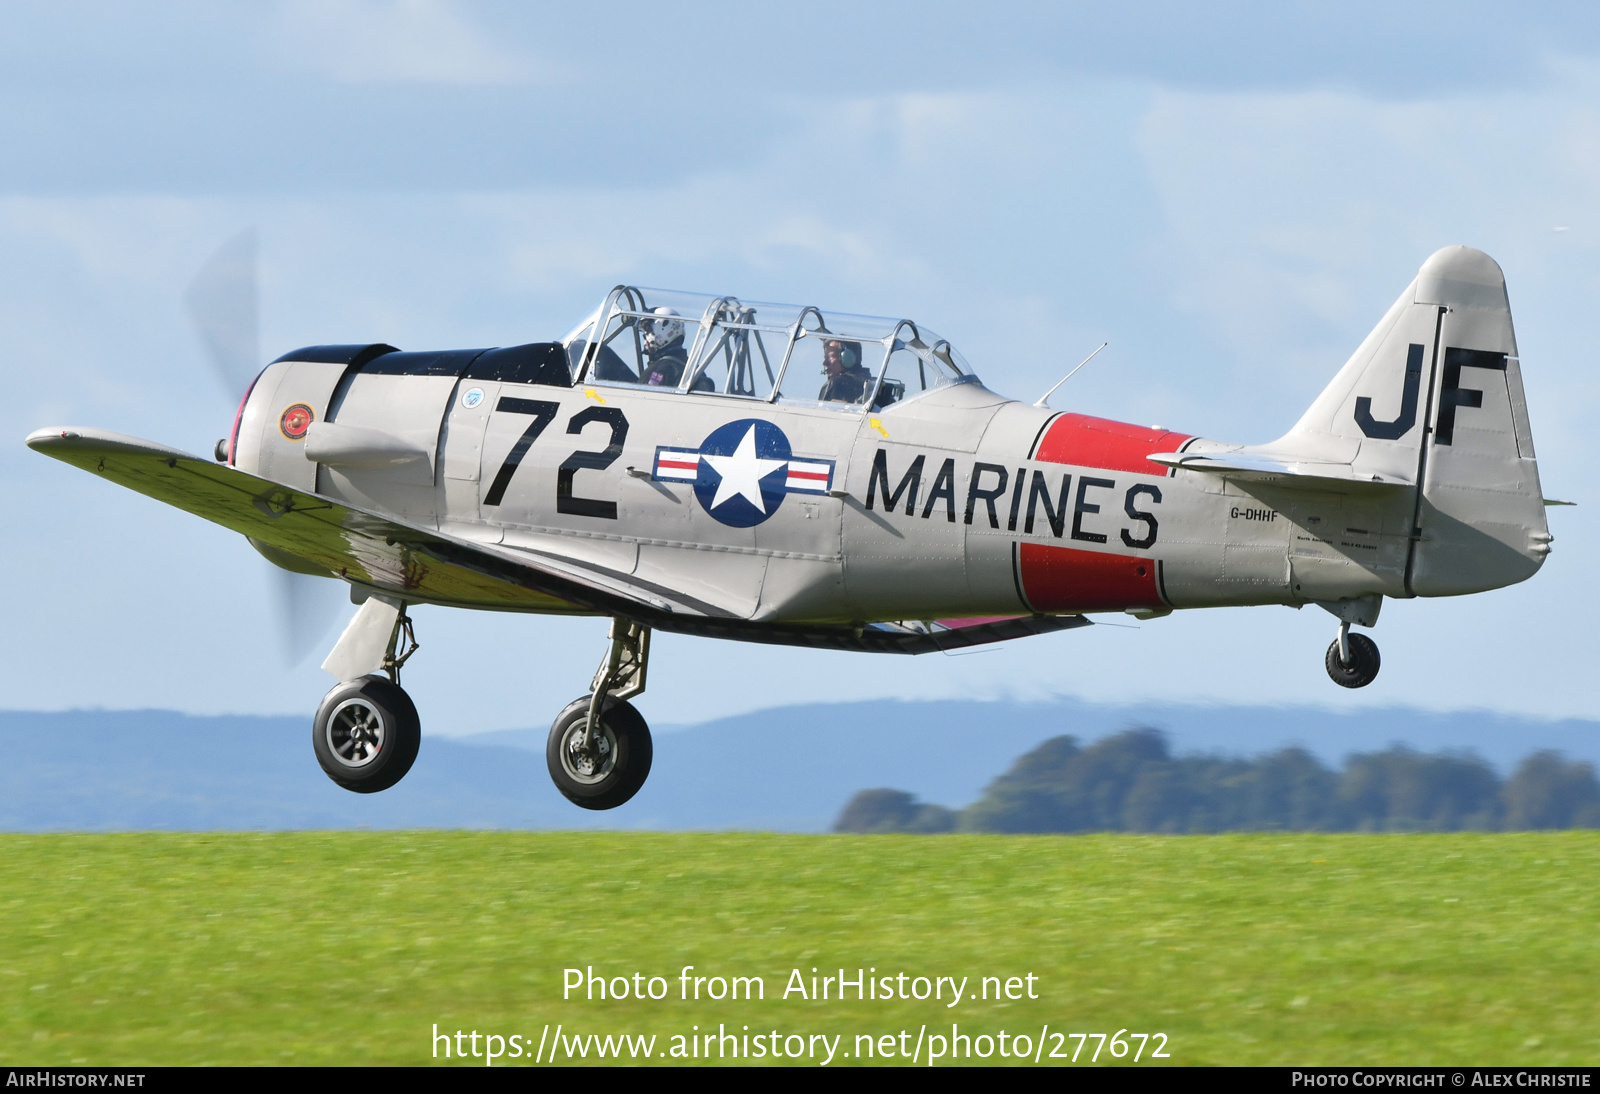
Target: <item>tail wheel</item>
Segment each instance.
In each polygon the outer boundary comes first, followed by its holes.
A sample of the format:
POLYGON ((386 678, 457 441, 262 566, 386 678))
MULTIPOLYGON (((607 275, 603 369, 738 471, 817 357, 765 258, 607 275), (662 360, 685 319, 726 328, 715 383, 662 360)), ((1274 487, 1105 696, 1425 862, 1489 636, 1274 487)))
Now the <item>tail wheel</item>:
POLYGON ((614 701, 605 708, 594 741, 587 748, 584 743, 590 700, 587 695, 568 705, 555 720, 547 740, 547 767, 558 790, 572 803, 588 809, 601 810, 618 807, 632 798, 643 785, 649 773, 653 756, 652 740, 645 720, 628 701, 614 701))
POLYGON ((420 719, 408 694, 383 676, 369 676, 337 686, 323 698, 313 722, 313 749, 319 764, 327 775, 342 788, 360 793, 373 793, 394 786, 411 768, 420 747, 420 719))
POLYGON ((1325 666, 1329 676, 1335 683, 1347 688, 1361 688, 1371 683, 1379 672, 1381 661, 1377 645, 1364 634, 1350 633, 1348 639, 1350 658, 1347 664, 1341 657, 1340 643, 1337 639, 1330 645, 1325 658, 1325 666))

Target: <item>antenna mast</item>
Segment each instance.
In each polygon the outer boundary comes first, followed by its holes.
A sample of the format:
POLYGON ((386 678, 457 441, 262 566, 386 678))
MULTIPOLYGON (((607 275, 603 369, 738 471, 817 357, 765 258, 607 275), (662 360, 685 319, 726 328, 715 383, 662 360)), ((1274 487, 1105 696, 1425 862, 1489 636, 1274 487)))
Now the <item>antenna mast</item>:
POLYGON ((1048 408, 1048 399, 1069 379, 1095 356, 1108 345, 1108 341, 1103 343, 1068 373, 1050 389, 1033 405, 1037 407, 1048 408))

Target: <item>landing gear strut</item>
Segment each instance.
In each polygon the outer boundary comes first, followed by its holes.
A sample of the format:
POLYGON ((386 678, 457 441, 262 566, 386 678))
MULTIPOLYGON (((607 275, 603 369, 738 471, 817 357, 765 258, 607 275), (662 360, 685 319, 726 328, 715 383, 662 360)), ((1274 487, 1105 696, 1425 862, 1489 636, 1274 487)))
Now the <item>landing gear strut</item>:
MULTIPOLYGON (((352 792, 373 793, 394 786, 411 768, 420 747, 420 720, 413 702, 399 684, 401 668, 418 647, 411 622, 403 604, 396 609, 374 599, 371 613, 364 607, 345 634, 350 637, 363 625, 370 631, 392 615, 393 621, 380 667, 385 676, 374 672, 340 684, 324 696, 313 722, 313 749, 319 764, 332 781, 352 792)), ((381 641, 382 629, 374 632, 381 641)))
POLYGON ((625 803, 641 788, 649 772, 654 750, 646 721, 627 700, 645 691, 650 629, 620 618, 612 619, 609 648, 593 680, 591 692, 568 705, 556 718, 547 740, 547 768, 558 790, 575 805, 594 810, 610 809, 625 803))

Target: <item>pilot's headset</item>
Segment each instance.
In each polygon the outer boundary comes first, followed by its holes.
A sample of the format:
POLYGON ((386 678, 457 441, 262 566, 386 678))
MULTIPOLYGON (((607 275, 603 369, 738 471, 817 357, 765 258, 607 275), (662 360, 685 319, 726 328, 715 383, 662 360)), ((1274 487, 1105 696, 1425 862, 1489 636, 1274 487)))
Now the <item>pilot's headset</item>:
POLYGON ((653 309, 652 315, 672 318, 645 319, 642 323, 644 345, 647 352, 656 353, 682 341, 684 334, 684 326, 675 310, 664 306, 653 309))
POLYGON ((859 365, 862 357, 860 343, 838 339, 830 339, 829 342, 839 347, 841 364, 846 372, 859 365))

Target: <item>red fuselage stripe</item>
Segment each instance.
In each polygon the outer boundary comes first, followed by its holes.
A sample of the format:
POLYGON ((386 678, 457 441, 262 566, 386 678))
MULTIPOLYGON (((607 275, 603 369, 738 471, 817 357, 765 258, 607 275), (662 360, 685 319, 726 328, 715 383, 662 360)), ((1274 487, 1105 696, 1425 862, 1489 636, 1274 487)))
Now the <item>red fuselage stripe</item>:
MULTIPOLYGON (((1040 612, 1119 611, 1131 608, 1158 608, 1163 606, 1157 583, 1157 562, 1153 558, 1024 542, 1018 547, 1019 576, 1029 604, 1040 612)), ((1040 461, 1160 478, 1168 476, 1168 469, 1147 459, 1150 454, 1176 452, 1191 439, 1190 435, 1076 414, 1062 414, 1050 423, 1033 458, 1040 461)))
POLYGON ((1120 611, 1130 608, 1160 608, 1162 604, 1157 588, 1156 563, 1154 559, 1023 542, 1019 547, 1021 576, 1028 600, 1035 610, 1043 612, 1120 611))
POLYGON ((1146 459, 1150 454, 1174 452, 1190 439, 1190 435, 1076 414, 1062 414, 1051 423, 1034 458, 1039 461, 1069 464, 1084 467, 1124 471, 1153 476, 1167 476, 1167 468, 1146 459))

